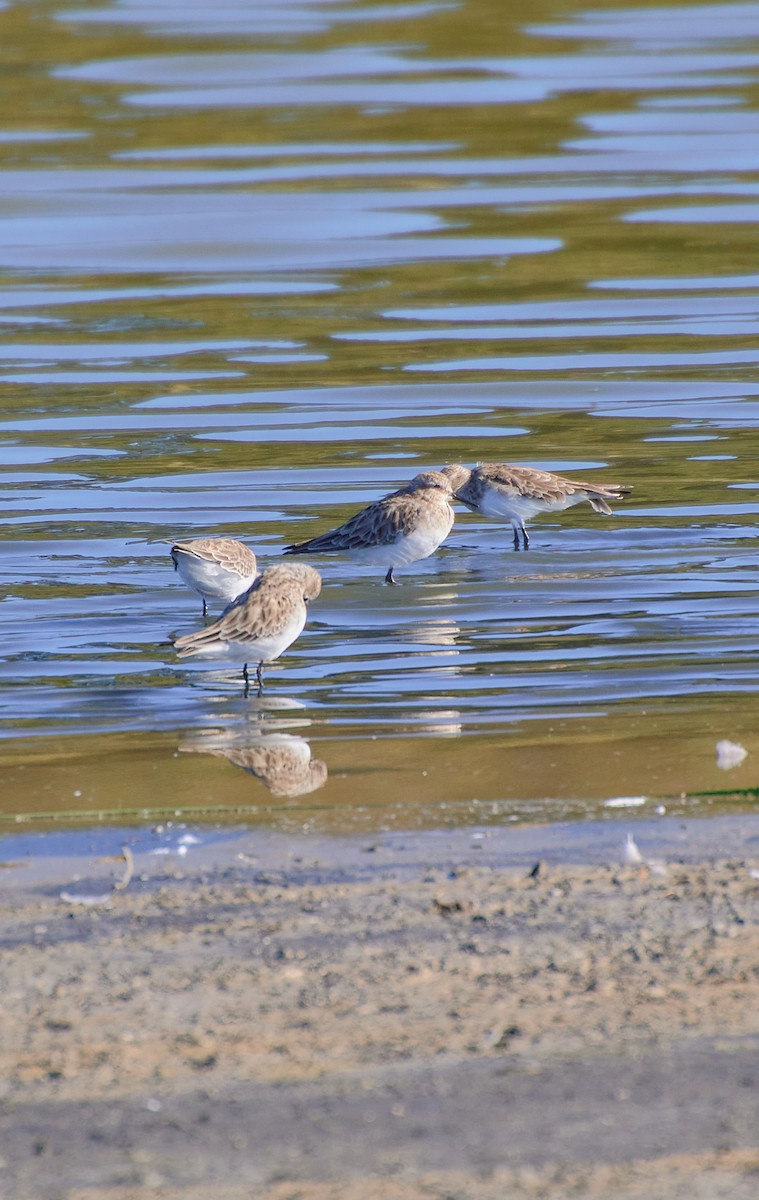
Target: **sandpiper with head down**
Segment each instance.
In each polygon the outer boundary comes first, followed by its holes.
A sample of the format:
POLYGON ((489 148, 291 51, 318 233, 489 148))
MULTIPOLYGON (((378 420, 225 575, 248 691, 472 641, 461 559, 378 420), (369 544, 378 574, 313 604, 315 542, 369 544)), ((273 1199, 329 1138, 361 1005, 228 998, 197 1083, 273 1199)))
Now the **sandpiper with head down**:
POLYGON ((323 552, 342 552, 357 560, 377 564, 386 569, 385 582, 393 584, 395 567, 428 557, 438 548, 452 528, 454 515, 451 503, 455 489, 463 485, 469 477, 469 469, 456 465, 420 473, 402 488, 367 506, 337 528, 307 541, 286 547, 284 554, 319 554, 323 552))
POLYGON ((520 533, 524 550, 529 548, 529 539, 524 522, 541 513, 561 511, 586 500, 595 511, 609 515, 612 511, 606 501, 620 499, 632 489, 628 486, 616 484, 597 485, 571 480, 550 472, 527 467, 488 463, 479 465, 472 469, 468 481, 455 490, 455 497, 471 509, 489 517, 504 519, 511 523, 514 531, 514 550, 520 550, 520 533))
POLYGON ((256 557, 252 551, 240 541, 226 537, 204 537, 185 542, 178 542, 173 545, 170 552, 175 569, 187 585, 201 596, 203 604, 203 616, 207 615, 209 601, 221 600, 226 605, 248 590, 257 577, 256 557))
POLYGON ((242 662, 246 697, 249 691, 248 662, 257 664, 258 695, 263 691, 262 665, 275 660, 297 639, 305 625, 308 602, 318 597, 321 589, 321 576, 311 566, 299 564, 276 564, 268 567, 246 592, 231 603, 218 620, 200 631, 174 639, 174 645, 180 657, 204 655, 242 662))

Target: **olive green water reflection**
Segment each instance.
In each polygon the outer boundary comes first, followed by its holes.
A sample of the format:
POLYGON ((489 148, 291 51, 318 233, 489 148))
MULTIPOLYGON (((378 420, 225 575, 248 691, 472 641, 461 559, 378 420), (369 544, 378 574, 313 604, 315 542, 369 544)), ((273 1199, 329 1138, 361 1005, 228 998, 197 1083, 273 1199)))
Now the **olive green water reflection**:
POLYGON ((126 1, 78 9, 55 4, 0 8, 0 57, 5 87, 0 128, 0 576, 4 639, 0 803, 3 819, 132 819, 178 809, 332 828, 597 816, 610 798, 729 792, 731 798, 681 802, 691 811, 754 803, 759 652, 756 540, 759 439, 757 82, 759 19, 755 6, 519 4, 466 0, 458 6, 279 4, 274 12, 219 3, 208 11, 126 1), (245 537, 265 562, 287 543, 321 531, 429 464, 510 459, 634 486, 608 520, 582 509, 533 523, 530 554, 512 554, 509 530, 463 513, 444 549, 385 589, 373 571, 323 559, 324 589, 303 636, 272 673, 264 707, 243 702, 236 673, 177 664, 167 638, 197 624, 197 601, 175 582, 162 540, 220 532, 245 537), (725 737, 742 742, 750 756, 729 774, 716 767, 715 743, 725 737))
MULTIPOLYGON (((104 735, 5 743, 0 761, 4 792, 22 798, 22 811, 7 815, 2 828, 9 833, 21 824, 49 826, 184 819, 273 824, 285 828, 337 832, 528 821, 581 820, 604 814, 613 817, 651 816, 655 811, 694 816, 754 810, 758 789, 730 791, 730 779, 718 767, 709 742, 714 730, 714 712, 698 713, 660 713, 658 736, 651 735, 651 722, 633 713, 611 717, 599 731, 598 721, 542 721, 515 727, 505 739, 479 734, 457 739, 447 736, 455 722, 450 713, 448 729, 441 720, 438 738, 388 736, 373 742, 344 738, 320 740, 320 729, 250 733, 233 744, 218 730, 191 733, 178 740, 173 733, 156 733, 139 741, 129 735, 104 735), (294 779, 291 759, 306 744, 329 765, 327 779, 302 795, 281 785, 294 779), (281 766, 283 750, 289 753, 285 775, 261 771, 261 751, 265 749, 281 766), (241 763, 239 747, 258 752, 256 774, 241 763)), ((750 755, 759 751, 755 728, 737 728, 750 755)))

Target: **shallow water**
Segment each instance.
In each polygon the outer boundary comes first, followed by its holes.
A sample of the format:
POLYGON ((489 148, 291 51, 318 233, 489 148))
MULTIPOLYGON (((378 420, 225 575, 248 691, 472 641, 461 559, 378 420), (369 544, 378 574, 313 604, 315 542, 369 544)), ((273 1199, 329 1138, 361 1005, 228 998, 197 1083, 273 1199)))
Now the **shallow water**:
POLYGON ((756 554, 759 424, 757 7, 751 4, 591 8, 575 3, 318 3, 183 5, 126 1, 76 10, 55 4, 0 7, 0 62, 10 69, 0 142, 0 484, 4 516, 0 554, 4 640, 0 801, 4 828, 189 816, 336 830, 481 822, 577 820, 654 811, 705 813, 757 807, 759 647, 756 554), (480 460, 519 462, 635 488, 607 519, 584 507, 533 522, 530 553, 513 553, 510 529, 462 511, 447 545, 386 588, 377 569, 321 558, 325 587, 300 641, 273 667, 262 700, 243 699, 238 670, 177 662, 168 637, 199 625, 199 601, 173 575, 165 540, 220 533, 243 537, 267 563, 287 544, 326 529, 427 466, 480 460), (741 741, 750 755, 728 774, 717 767, 716 741, 741 741), (292 780, 309 755, 327 764, 327 782, 312 791, 292 780), (647 798, 635 808, 607 807, 619 797, 647 798))

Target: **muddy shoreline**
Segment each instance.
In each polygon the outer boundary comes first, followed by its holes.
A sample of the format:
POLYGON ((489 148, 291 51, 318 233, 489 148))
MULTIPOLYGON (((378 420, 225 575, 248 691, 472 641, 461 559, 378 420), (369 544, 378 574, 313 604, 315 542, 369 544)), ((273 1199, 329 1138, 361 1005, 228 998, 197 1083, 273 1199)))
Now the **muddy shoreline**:
POLYGON ((254 832, 173 848, 158 857, 135 838, 134 872, 126 887, 98 904, 61 900, 61 893, 93 899, 123 878, 124 861, 103 854, 125 831, 92 833, 92 850, 73 866, 47 837, 48 854, 29 855, 34 838, 5 840, 3 859, 27 864, 2 871, 2 1040, 0 1044, 0 1194, 24 1200, 173 1200, 179 1198, 294 1200, 501 1200, 508 1197, 755 1198, 759 1183, 759 815, 707 821, 663 820, 583 826, 503 828, 337 839, 254 832), (624 861, 627 828, 633 829, 644 863, 624 861))

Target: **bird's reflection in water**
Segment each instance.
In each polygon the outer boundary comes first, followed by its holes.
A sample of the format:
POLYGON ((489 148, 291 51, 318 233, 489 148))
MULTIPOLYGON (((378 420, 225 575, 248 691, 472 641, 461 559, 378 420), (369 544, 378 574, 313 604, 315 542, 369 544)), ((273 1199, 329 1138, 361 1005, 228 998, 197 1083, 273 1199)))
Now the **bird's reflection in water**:
MULTIPOLYGON (((422 645, 439 646, 443 652, 451 653, 449 647, 455 647, 461 632, 460 628, 454 620, 447 618, 429 619, 425 621, 419 621, 408 627, 408 632, 412 640, 422 645)), ((457 649, 452 653, 458 653, 457 649)))
POLYGON ((462 731, 461 713, 457 710, 432 709, 430 710, 418 710, 413 715, 414 723, 414 732, 441 737, 458 737, 462 731))
POLYGON ((327 766, 323 761, 312 757, 310 744, 305 738, 282 732, 265 733, 259 730, 242 729, 240 730, 204 731, 180 744, 179 750, 183 752, 205 753, 224 758, 259 779, 275 797, 296 797, 315 791, 324 785, 328 776, 327 766))
POLYGON ((408 642, 425 648, 425 653, 443 656, 456 656, 460 653, 457 645, 461 632, 457 623, 449 617, 442 618, 428 618, 414 621, 398 630, 396 635, 399 641, 408 642))

